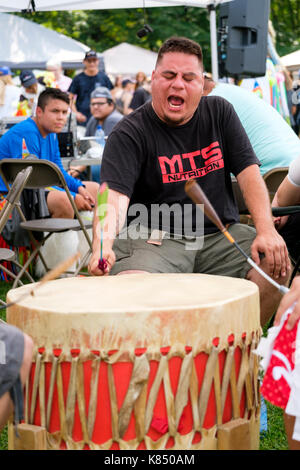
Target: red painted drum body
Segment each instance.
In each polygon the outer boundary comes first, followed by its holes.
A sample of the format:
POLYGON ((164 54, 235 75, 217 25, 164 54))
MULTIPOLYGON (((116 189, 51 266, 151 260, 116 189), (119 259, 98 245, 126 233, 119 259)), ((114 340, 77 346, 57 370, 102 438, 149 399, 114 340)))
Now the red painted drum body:
MULTIPOLYGON (((8 322, 18 327, 32 337, 35 344, 34 362, 25 392, 25 422, 45 427, 47 431, 47 445, 49 449, 223 449, 220 436, 228 434, 228 426, 240 424, 247 427, 248 439, 246 448, 257 449, 259 441, 259 422, 258 361, 252 352, 257 345, 261 332, 259 320, 259 297, 256 285, 246 280, 196 274, 135 274, 109 277, 71 278, 52 281, 36 290, 36 294, 19 301, 8 309, 8 322)), ((17 300, 31 285, 12 290, 8 294, 8 302, 17 300)))

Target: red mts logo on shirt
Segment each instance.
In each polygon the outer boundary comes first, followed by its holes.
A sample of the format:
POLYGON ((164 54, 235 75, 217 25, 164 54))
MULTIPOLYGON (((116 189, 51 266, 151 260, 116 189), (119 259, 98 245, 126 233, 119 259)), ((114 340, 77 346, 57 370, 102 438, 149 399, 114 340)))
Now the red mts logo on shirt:
POLYGON ((204 176, 210 172, 223 168, 224 164, 223 156, 218 141, 216 141, 201 150, 198 150, 180 155, 180 154, 174 155, 170 158, 166 156, 159 156, 158 158, 162 174, 163 183, 171 183, 204 176), (184 171, 184 164, 190 168, 184 171), (202 157, 204 160, 204 167, 202 161, 202 157))

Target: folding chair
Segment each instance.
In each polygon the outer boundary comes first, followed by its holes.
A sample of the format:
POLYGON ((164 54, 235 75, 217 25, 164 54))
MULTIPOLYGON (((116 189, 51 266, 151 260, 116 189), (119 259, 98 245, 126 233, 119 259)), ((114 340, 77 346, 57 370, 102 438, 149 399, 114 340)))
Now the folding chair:
MULTIPOLYGON (((6 197, 6 201, 4 206, 0 213, 0 234, 10 217, 14 208, 19 204, 20 196, 25 186, 32 171, 32 167, 28 166, 27 168, 19 172, 16 176, 8 193, 6 197)), ((13 279, 16 280, 17 275, 2 264, 2 262, 9 262, 13 265, 17 266, 17 270, 22 271, 22 266, 17 260, 16 254, 13 250, 6 248, 0 248, 0 269, 7 274, 13 279)), ((35 282, 31 275, 26 271, 24 271, 24 274, 30 282, 35 282)), ((24 285, 20 278, 15 282, 19 285, 24 285)), ((0 299, 0 303, 3 305, 7 304, 0 299)))
POLYGON ((238 206, 239 214, 241 215, 250 213, 248 211, 248 209, 244 200, 242 192, 238 183, 235 177, 232 177, 231 180, 233 192, 237 206, 238 206))
MULTIPOLYGON (((263 176, 263 178, 267 187, 270 199, 271 202, 279 186, 288 173, 288 167, 278 167, 266 172, 263 176)), ((232 186, 235 199, 239 209, 239 212, 241 215, 248 214, 248 209, 244 200, 243 195, 237 181, 235 177, 232 177, 231 182, 232 180, 232 186)))
MULTIPOLYGON (((89 235, 87 231, 92 225, 83 221, 68 188, 61 170, 53 163, 47 160, 33 159, 29 158, 25 159, 15 159, 14 158, 0 160, 0 173, 6 185, 12 182, 18 172, 30 166, 32 167, 32 172, 27 182, 25 187, 30 189, 43 188, 54 186, 61 186, 65 191, 73 209, 76 219, 54 218, 48 218, 32 220, 27 221, 23 213, 19 207, 20 215, 23 221, 20 225, 24 229, 28 231, 34 247, 29 258, 23 267, 23 271, 27 268, 36 256, 39 256, 47 272, 49 269, 40 249, 47 239, 54 233, 63 232, 69 230, 82 230, 88 244, 89 248, 86 254, 84 255, 75 272, 72 273, 74 276, 78 274, 90 255, 92 250, 92 243, 89 235), (47 232, 47 235, 43 236, 41 241, 37 242, 32 232, 47 232)), ((13 288, 18 281, 18 277, 14 282, 13 288)))
POLYGON ((288 167, 278 167, 273 169, 272 169, 267 172, 263 175, 263 178, 267 187, 269 194, 271 202, 272 201, 277 190, 279 186, 288 173, 288 167))

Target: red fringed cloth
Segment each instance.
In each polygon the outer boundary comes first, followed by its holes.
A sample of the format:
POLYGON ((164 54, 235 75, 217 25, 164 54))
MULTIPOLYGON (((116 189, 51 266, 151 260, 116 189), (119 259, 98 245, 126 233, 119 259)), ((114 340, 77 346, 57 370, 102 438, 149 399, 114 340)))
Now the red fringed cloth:
MULTIPOLYGON (((0 234, 0 248, 7 248, 13 250, 16 254, 18 261, 22 265, 26 262, 30 255, 30 248, 24 246, 20 247, 15 247, 7 244, 0 234)), ((9 282, 12 280, 9 275, 0 269, 0 280, 7 282, 9 282)), ((3 262, 2 264, 9 270, 16 274, 16 268, 14 264, 10 262, 3 262)), ((3 208, 6 202, 5 196, 0 193, 0 213, 3 208)), ((28 271, 32 274, 33 269, 31 264, 28 271)))

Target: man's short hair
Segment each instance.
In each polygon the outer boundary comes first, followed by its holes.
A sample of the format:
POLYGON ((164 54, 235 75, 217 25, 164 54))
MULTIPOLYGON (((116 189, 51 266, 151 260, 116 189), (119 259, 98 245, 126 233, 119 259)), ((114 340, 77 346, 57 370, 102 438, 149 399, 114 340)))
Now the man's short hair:
POLYGON ((55 100, 55 99, 63 101, 67 104, 69 105, 70 103, 69 97, 67 93, 64 92, 57 88, 46 88, 39 96, 37 106, 41 108, 44 112, 45 107, 48 103, 51 100, 55 100))
POLYGON ((164 54, 174 52, 178 52, 193 55, 195 55, 198 59, 199 62, 202 66, 203 62, 203 56, 201 46, 196 42, 190 39, 183 37, 172 36, 163 43, 158 52, 158 55, 156 65, 162 60, 164 54))

